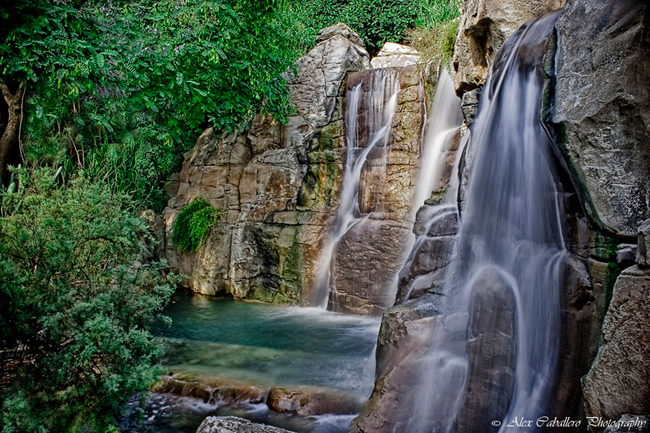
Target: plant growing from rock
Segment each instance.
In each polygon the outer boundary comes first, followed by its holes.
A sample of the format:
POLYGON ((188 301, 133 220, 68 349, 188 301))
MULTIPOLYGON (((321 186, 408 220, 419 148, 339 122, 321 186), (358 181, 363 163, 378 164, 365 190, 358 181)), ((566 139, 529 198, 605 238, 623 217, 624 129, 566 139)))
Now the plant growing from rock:
POLYGON ((208 236, 216 221, 220 218, 223 213, 223 209, 215 209, 202 198, 196 198, 189 204, 182 209, 174 222, 173 227, 172 239, 177 249, 184 252, 196 252, 203 242, 208 236))

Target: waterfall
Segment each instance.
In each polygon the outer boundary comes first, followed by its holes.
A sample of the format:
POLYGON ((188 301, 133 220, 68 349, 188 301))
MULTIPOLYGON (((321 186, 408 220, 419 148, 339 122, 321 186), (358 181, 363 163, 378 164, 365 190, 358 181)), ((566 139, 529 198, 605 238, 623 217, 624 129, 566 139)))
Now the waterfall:
POLYGON ((420 159, 420 168, 414 202, 414 211, 430 197, 432 192, 444 186, 441 182, 446 164, 446 158, 453 140, 458 133, 462 122, 462 114, 460 108, 460 102, 455 93, 453 81, 444 67, 441 72, 428 115, 428 119, 420 159))
MULTIPOLYGON (((439 205, 423 207, 418 212, 422 213, 413 218, 416 224, 424 224, 420 230, 416 229, 417 235, 407 248, 409 252, 399 273, 398 284, 398 303, 408 299, 413 290, 428 288, 439 273, 431 272, 415 276, 411 275, 413 262, 431 237, 429 233, 434 225, 447 222, 450 214, 457 214, 456 206, 450 202, 455 201, 457 186, 455 171, 457 171, 459 158, 455 155, 461 153, 466 140, 461 143, 461 148, 454 153, 450 152, 452 145, 459 135, 462 119, 460 101, 455 92, 453 82, 446 69, 442 69, 429 111, 420 159, 420 168, 414 201, 413 210, 417 211, 434 192, 441 194, 439 205), (453 163, 449 161, 450 155, 453 163)), ((436 252, 445 255, 445 245, 436 252)))
POLYGON ((331 282, 331 268, 339 243, 345 234, 353 227, 364 222, 370 215, 362 215, 359 206, 359 187, 363 170, 371 152, 378 153, 380 159, 386 157, 386 148, 389 142, 393 120, 397 104, 397 97, 400 89, 397 71, 393 69, 380 69, 367 72, 363 78, 370 81, 365 84, 370 88, 364 91, 362 82, 347 90, 346 95, 345 120, 347 153, 339 204, 328 242, 321 252, 315 283, 315 304, 322 308, 326 308, 330 299, 336 300, 337 294, 336 286, 331 282), (359 121, 360 115, 365 115, 363 123, 359 121), (363 126, 367 126, 367 130, 362 130, 363 126))
MULTIPOLYGON (((507 424, 516 417, 535 420, 546 413, 553 394, 561 325, 560 298, 560 276, 567 253, 563 238, 563 211, 552 154, 554 145, 542 125, 540 113, 544 82, 542 61, 547 39, 558 16, 554 13, 522 25, 505 43, 496 58, 481 98, 477 120, 472 131, 470 171, 467 197, 457 243, 456 261, 445 282, 446 301, 433 331, 428 354, 421 362, 422 370, 411 402, 413 414, 404 431, 415 432, 508 432, 507 424)), ((517 431, 533 431, 533 427, 520 427, 517 431)))

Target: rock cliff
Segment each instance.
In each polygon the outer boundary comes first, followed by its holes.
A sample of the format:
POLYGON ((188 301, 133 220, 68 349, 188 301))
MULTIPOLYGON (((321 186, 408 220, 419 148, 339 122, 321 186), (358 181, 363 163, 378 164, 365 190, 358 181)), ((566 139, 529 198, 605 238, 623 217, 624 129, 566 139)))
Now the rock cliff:
POLYGON ((188 277, 185 284, 197 292, 296 304, 309 288, 318 259, 319 247, 327 233, 327 225, 336 207, 345 152, 342 112, 346 73, 370 68, 369 58, 359 37, 346 26, 340 24, 323 30, 319 35, 316 47, 299 61, 295 73, 287 73, 287 80, 295 112, 285 126, 264 115, 255 116, 249 129, 243 133, 224 135, 210 128, 203 133, 192 150, 185 155, 182 170, 169 189, 172 196, 164 213, 168 233, 181 209, 197 197, 202 197, 214 207, 224 209, 225 213, 196 254, 178 253, 171 242, 167 242, 166 255, 172 268, 188 277))
MULTIPOLYGON (((368 56, 359 37, 345 25, 339 24, 320 31, 315 48, 299 60, 295 72, 287 73, 287 82, 295 112, 284 126, 268 116, 257 115, 248 129, 238 134, 223 134, 210 128, 203 133, 192 150, 185 155, 182 170, 169 188, 171 198, 163 214, 169 234, 181 209, 197 197, 207 200, 213 207, 223 209, 224 214, 196 253, 179 253, 168 239, 165 252, 172 268, 188 277, 183 283, 199 293, 286 303, 313 304, 314 282, 322 249, 328 241, 338 202, 346 159, 345 119, 346 91, 373 74, 368 56)), ((334 309, 359 314, 379 314, 393 304, 394 293, 386 297, 386 292, 399 268, 405 244, 411 236, 411 204, 418 168, 422 125, 424 118, 424 87, 421 70, 414 62, 414 50, 394 44, 400 49, 395 52, 385 49, 381 62, 395 66, 387 70, 396 75, 399 89, 391 133, 385 149, 370 154, 361 176, 359 204, 361 214, 367 216, 367 223, 350 230, 342 240, 332 267, 334 271, 332 280, 338 291, 334 309)), ((370 114, 362 109, 359 114, 359 131, 365 131, 370 114)))

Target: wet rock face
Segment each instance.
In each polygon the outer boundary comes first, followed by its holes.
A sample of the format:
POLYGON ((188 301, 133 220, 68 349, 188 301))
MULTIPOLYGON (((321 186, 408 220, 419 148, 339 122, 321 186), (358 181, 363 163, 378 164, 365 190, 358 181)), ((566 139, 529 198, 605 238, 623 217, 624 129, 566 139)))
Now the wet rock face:
POLYGON ((583 384, 587 416, 600 417, 613 421, 625 414, 650 414, 650 337, 650 270, 635 266, 625 270, 616 281, 612 298, 602 330, 603 343, 596 359, 590 371, 583 379, 583 384))
POLYGON ((515 301, 511 288, 495 270, 487 270, 478 277, 474 287, 468 345, 469 366, 465 401, 458 418, 458 432, 480 431, 485 432, 498 432, 500 427, 488 425, 487 420, 500 420, 504 418, 514 390, 516 361, 515 336, 515 320, 516 310, 515 301))
MULTIPOLYGON (((422 127, 424 119, 424 85, 421 71, 416 65, 395 69, 399 83, 396 111, 388 144, 383 148, 376 148, 369 154, 360 176, 358 204, 362 219, 343 236, 337 246, 331 267, 331 285, 337 289, 330 298, 331 308, 336 311, 358 314, 380 314, 394 304, 395 297, 396 277, 401 265, 405 249, 412 237, 411 231, 412 205, 418 172, 422 127)), ((370 114, 362 103, 359 110, 357 142, 365 146, 368 141, 370 114)), ((363 92, 373 92, 370 87, 372 71, 350 73, 347 84, 349 89, 361 83, 363 92)))
POLYGON ((262 424, 253 423, 250 421, 240 418, 231 416, 225 417, 207 417, 198 428, 197 433, 292 433, 287 430, 262 424))
POLYGON ((188 277, 184 284, 198 292, 297 304, 308 289, 316 267, 320 243, 325 235, 328 223, 336 208, 345 157, 342 111, 344 92, 343 83, 348 72, 370 68, 369 58, 359 37, 346 26, 341 24, 321 30, 317 46, 298 62, 296 74, 288 73, 286 77, 296 113, 285 126, 268 116, 256 116, 249 130, 239 135, 224 135, 210 128, 203 133, 192 150, 185 155, 182 170, 167 189, 172 197, 163 213, 168 234, 179 211, 197 197, 205 198, 213 207, 223 209, 224 213, 197 254, 181 254, 176 252, 168 235, 165 253, 172 268, 188 277))
POLYGON ((432 329, 442 323, 438 311, 439 295, 427 294, 420 298, 392 308, 384 314, 378 339, 377 352, 377 365, 375 386, 370 398, 365 404, 359 416, 352 421, 349 433, 384 433, 404 431, 411 415, 412 407, 408 404, 398 404, 409 399, 420 380, 419 376, 422 366, 422 357, 426 352, 432 329))
POLYGON ((424 205, 418 211, 413 231, 416 237, 415 244, 411 253, 399 275, 398 290, 396 297, 397 304, 419 297, 430 290, 435 291, 437 286, 443 282, 454 256, 456 241, 456 235, 459 225, 459 215, 456 207, 449 205, 424 205))
POLYGON ((509 36, 521 25, 530 20, 563 7, 566 0, 463 0, 463 13, 455 46, 453 61, 453 68, 456 73, 454 81, 458 96, 484 85, 490 68, 497 52, 505 40, 509 36))
POLYGON ((555 124, 584 202, 592 220, 601 227, 628 237, 635 236, 639 225, 648 217, 650 209, 650 90, 646 80, 650 73, 650 33, 648 29, 648 2, 632 0, 611 1, 601 0, 575 0, 568 3, 556 25, 556 52, 554 66, 556 79, 555 104, 550 110, 551 121, 555 124))

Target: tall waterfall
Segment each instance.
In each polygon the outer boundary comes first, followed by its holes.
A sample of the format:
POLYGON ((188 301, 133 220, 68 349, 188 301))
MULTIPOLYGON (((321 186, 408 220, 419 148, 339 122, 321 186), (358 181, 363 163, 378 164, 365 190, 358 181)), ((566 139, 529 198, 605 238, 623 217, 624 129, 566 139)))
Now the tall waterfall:
MULTIPOLYGON (((458 237, 456 262, 446 281, 446 303, 434 329, 428 356, 422 360, 423 370, 412 402, 413 414, 404 432, 509 432, 507 424, 516 417, 534 420, 546 414, 553 391, 560 336, 560 273, 567 254, 563 239, 563 212, 552 155, 552 142, 542 125, 540 112, 544 81, 542 62, 546 42, 559 13, 554 13, 525 24, 506 41, 496 59, 482 95, 477 120, 472 131, 472 155, 466 204, 458 237)), ((533 431, 533 427, 520 427, 517 431, 533 431)))
POLYGON ((353 227, 364 222, 370 215, 362 215, 359 206, 359 188, 362 172, 371 153, 377 153, 380 159, 385 159, 397 103, 397 97, 400 89, 397 72, 392 69, 381 69, 367 73, 369 91, 362 91, 363 82, 347 90, 345 114, 347 157, 337 213, 327 245, 322 249, 315 282, 316 294, 315 305, 326 308, 330 299, 336 300, 337 294, 336 286, 331 282, 331 268, 337 247, 345 234, 353 227), (361 111, 366 117, 362 125, 359 121, 361 111), (362 130, 363 124, 367 125, 367 130, 362 130))

